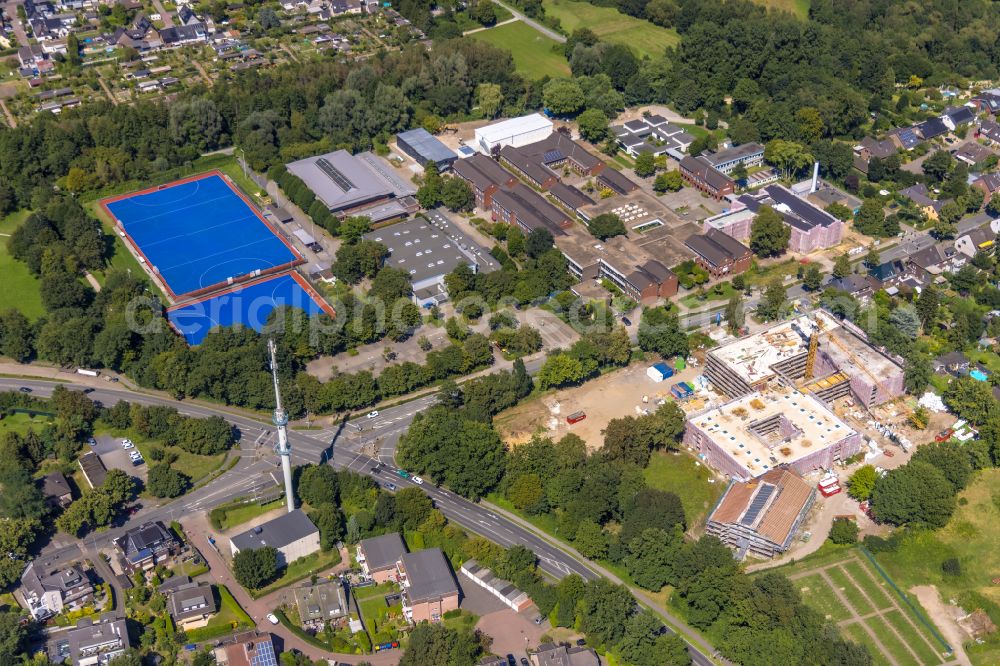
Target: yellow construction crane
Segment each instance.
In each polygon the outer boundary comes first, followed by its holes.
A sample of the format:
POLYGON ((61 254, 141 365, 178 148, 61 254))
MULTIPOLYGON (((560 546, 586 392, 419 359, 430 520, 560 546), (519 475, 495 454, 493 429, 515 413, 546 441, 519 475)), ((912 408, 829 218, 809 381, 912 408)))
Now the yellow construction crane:
POLYGON ((808 381, 814 377, 814 366, 818 347, 821 323, 817 316, 814 320, 814 327, 809 340, 809 344, 803 380, 808 381))

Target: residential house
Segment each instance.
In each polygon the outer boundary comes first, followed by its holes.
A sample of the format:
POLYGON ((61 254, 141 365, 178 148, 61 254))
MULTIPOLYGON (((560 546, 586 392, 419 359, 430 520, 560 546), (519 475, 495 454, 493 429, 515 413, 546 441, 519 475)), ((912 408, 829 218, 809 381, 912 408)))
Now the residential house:
POLYGON ((56 471, 49 474, 41 479, 42 492, 46 503, 50 508, 64 508, 72 502, 72 490, 65 476, 60 472, 56 471))
POLYGON ((997 236, 996 232, 988 225, 973 229, 968 232, 957 237, 955 241, 955 249, 961 254, 971 258, 975 256, 977 252, 991 248, 995 243, 997 236))
POLYGON ((17 52, 19 64, 22 69, 29 69, 34 73, 38 73, 40 63, 49 61, 49 56, 41 45, 37 44, 21 46, 17 52))
POLYGON ((890 138, 880 140, 865 136, 858 145, 854 146, 855 157, 854 162, 854 166, 860 171, 867 174, 869 162, 873 157, 883 160, 897 153, 900 147, 890 138))
POLYGON ((412 623, 440 621, 446 613, 459 607, 459 588, 447 559, 439 548, 432 548, 410 553, 404 553, 397 564, 400 584, 403 588, 403 613, 412 623))
POLYGON ((970 369, 970 360, 960 351, 953 351, 936 357, 932 362, 932 367, 935 373, 940 374, 948 374, 956 377, 964 375, 968 373, 970 369))
POLYGON ((865 300, 871 297, 874 292, 878 287, 877 281, 869 275, 863 275, 854 274, 839 278, 834 278, 828 281, 827 286, 837 290, 845 292, 859 300, 865 300))
POLYGON ((706 158, 685 156, 679 163, 680 172, 684 180, 694 187, 716 199, 721 199, 735 192, 735 182, 728 176, 717 170, 706 158))
POLYGON ((977 131, 977 137, 986 141, 989 145, 996 146, 1000 145, 1000 124, 991 120, 983 120, 977 131))
POLYGON ((959 255, 952 244, 938 243, 918 251, 908 256, 906 260, 907 266, 907 272, 916 277, 923 283, 931 283, 947 271, 957 271, 966 261, 965 255, 959 255))
POLYGON ((20 591, 29 612, 36 621, 41 621, 58 614, 65 609, 74 610, 85 605, 93 599, 94 588, 88 577, 78 565, 61 563, 53 558, 43 556, 28 563, 20 579, 21 584, 20 591))
POLYGON ((168 595, 168 611, 178 629, 188 630, 205 626, 218 611, 212 586, 206 583, 191 582, 188 578, 188 582, 171 588, 168 595))
POLYGON ((887 138, 893 142, 898 148, 907 151, 911 150, 917 147, 922 141, 914 127, 903 127, 894 129, 887 133, 887 138))
POLYGON ((76 628, 67 632, 72 663, 75 666, 104 666, 127 651, 131 646, 125 619, 116 617, 112 612, 101 616, 96 623, 90 618, 83 618, 77 622, 76 628))
POLYGON ((971 102, 979 113, 985 112, 994 115, 1000 110, 1000 89, 989 89, 983 91, 977 96, 972 98, 971 102))
POLYGON ((894 260, 881 263, 878 266, 870 267, 868 273, 872 278, 878 282, 880 288, 885 289, 894 286, 906 277, 907 273, 906 267, 903 261, 899 260, 894 260))
POLYGON ((963 125, 972 123, 975 119, 975 112, 974 107, 964 106, 948 107, 940 118, 948 127, 952 131, 963 125))
POLYGON ((283 566, 320 550, 320 538, 319 531, 302 509, 296 509, 230 538, 231 553, 234 557, 242 550, 254 550, 269 546, 277 549, 278 566, 283 566))
POLYGON ((993 172, 982 175, 973 182, 971 186, 979 188, 984 194, 984 202, 988 203, 992 197, 1000 188, 1000 173, 993 172))
POLYGON ((129 571, 148 570, 173 555, 179 544, 172 532, 165 528, 160 521, 145 523, 129 530, 121 537, 114 540, 115 544, 122 556, 126 567, 129 571))
POLYGON ((743 272, 749 268, 754 254, 749 248, 738 241, 715 228, 710 228, 703 234, 692 235, 685 241, 685 245, 695 253, 695 261, 715 277, 738 274, 743 272))
POLYGON ((985 146, 975 141, 968 141, 959 147, 954 154, 955 159, 965 163, 974 169, 982 168, 990 158, 995 156, 995 153, 985 146))
POLYGON ((529 656, 533 666, 600 666, 601 661, 595 651, 587 646, 570 646, 566 644, 558 644, 546 643, 540 645, 536 651, 529 656))
POLYGON ((392 580, 396 580, 397 573, 395 565, 406 551, 406 547, 399 533, 390 533, 381 536, 362 540, 358 544, 356 552, 356 558, 365 578, 371 578, 377 585, 392 580))
POLYGON ((913 126, 917 133, 925 142, 946 134, 954 128, 950 128, 941 118, 932 118, 913 126))
POLYGON ((930 192, 923 183, 919 183, 904 189, 899 192, 900 196, 913 202, 916 206, 928 219, 937 220, 939 215, 940 209, 951 200, 936 200, 929 197, 930 192))
POLYGON ((736 551, 736 558, 742 560, 748 551, 763 557, 773 557, 787 550, 815 500, 816 488, 796 473, 782 466, 769 470, 757 478, 747 481, 732 481, 709 516, 706 531, 736 551))
POLYGON ((213 653, 217 666, 276 666, 278 662, 271 634, 259 632, 252 630, 235 635, 230 642, 214 649, 213 653))
POLYGON ((293 589, 296 606, 303 627, 321 630, 328 625, 335 627, 345 622, 349 617, 349 609, 343 583, 337 579, 293 589))

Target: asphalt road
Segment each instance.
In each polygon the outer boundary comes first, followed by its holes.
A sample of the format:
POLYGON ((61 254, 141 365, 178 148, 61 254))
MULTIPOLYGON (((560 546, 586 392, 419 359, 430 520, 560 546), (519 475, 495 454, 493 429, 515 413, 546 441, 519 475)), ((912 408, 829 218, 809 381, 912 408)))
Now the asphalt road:
MULTIPOLYGON (((391 481, 397 488, 420 487, 449 520, 469 531, 481 535, 502 546, 523 545, 536 553, 541 570, 558 579, 575 572, 586 580, 598 578, 598 574, 581 561, 515 522, 449 491, 426 483, 419 485, 399 476, 392 459, 396 444, 415 414, 433 404, 434 396, 430 395, 406 403, 380 410, 378 417, 370 419, 364 416, 336 430, 288 430, 294 465, 329 461, 336 467, 374 476, 382 482, 391 481), (378 460, 360 452, 372 441, 379 445, 378 460), (381 462, 381 472, 371 473, 377 462, 381 462), (356 423, 361 426, 360 432, 352 426, 356 423)), ((95 388, 88 396, 108 407, 122 400, 138 403, 173 406, 186 415, 206 417, 220 415, 240 430, 239 462, 227 472, 176 500, 159 506, 146 506, 125 524, 118 524, 105 531, 88 535, 84 540, 50 546, 44 553, 70 561, 81 552, 81 545, 91 551, 107 547, 130 526, 153 520, 170 521, 191 511, 203 511, 240 496, 246 496, 271 485, 266 476, 281 480, 277 456, 270 452, 273 441, 273 426, 244 414, 224 409, 134 392, 116 384, 105 388, 95 388)), ((0 390, 15 390, 21 387, 30 387, 33 396, 48 397, 57 383, 48 380, 0 378, 0 390)), ((696 665, 707 666, 715 662, 695 645, 687 644, 696 665)), ((529 373, 535 373, 544 359, 539 358, 525 364, 529 373)), ((677 618, 666 615, 665 609, 654 607, 657 612, 676 624, 677 618)))

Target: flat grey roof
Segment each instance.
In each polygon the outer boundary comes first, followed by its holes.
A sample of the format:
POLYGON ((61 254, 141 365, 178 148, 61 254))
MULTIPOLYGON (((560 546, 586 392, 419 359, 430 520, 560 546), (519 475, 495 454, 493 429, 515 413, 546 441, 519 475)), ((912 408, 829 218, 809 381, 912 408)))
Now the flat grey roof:
POLYGON ((423 128, 417 128, 397 134, 397 141, 403 142, 427 161, 440 162, 457 159, 457 155, 429 132, 423 128))
MULTIPOLYGON (((363 153, 355 157, 343 149, 332 152, 296 161, 286 165, 289 171, 300 178, 321 201, 332 211, 345 210, 384 198, 396 196, 399 183, 386 175, 391 167, 379 170, 372 165, 378 163, 365 158, 363 153)), ((404 194, 413 194, 412 188, 407 188, 404 194)))
POLYGON ((412 603, 426 600, 430 600, 458 593, 459 589, 450 566, 443 553, 439 548, 433 548, 411 553, 406 553, 401 557, 402 565, 409 583, 406 593, 412 603))
POLYGON ((402 555, 406 553, 406 547, 399 533, 390 533, 381 536, 362 540, 359 545, 364 554, 367 566, 369 571, 380 570, 395 566, 402 555))
POLYGON ((471 256, 461 249, 458 243, 442 230, 432 226, 424 219, 419 217, 390 225, 365 234, 365 238, 381 243, 390 250, 387 265, 407 272, 410 276, 411 282, 415 284, 432 277, 449 273, 458 266, 463 264, 470 265, 476 263, 471 256))
POLYGON ((233 537, 230 542, 239 550, 258 549, 267 546, 282 548, 308 535, 316 533, 318 530, 301 509, 296 509, 233 537))

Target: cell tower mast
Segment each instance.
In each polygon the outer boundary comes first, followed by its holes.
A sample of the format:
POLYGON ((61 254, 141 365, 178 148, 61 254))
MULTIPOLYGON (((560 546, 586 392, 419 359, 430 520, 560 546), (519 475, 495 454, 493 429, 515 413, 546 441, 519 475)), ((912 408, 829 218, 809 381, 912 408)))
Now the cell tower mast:
POLYGON ((277 428, 278 440, 274 451, 280 456, 285 488, 287 511, 291 512, 295 510, 295 506, 292 481, 292 473, 290 459, 291 448, 288 442, 287 433, 288 416, 282 406, 278 374, 277 349, 273 339, 269 339, 268 344, 271 359, 270 363, 274 386, 276 405, 273 415, 273 422, 277 428))

